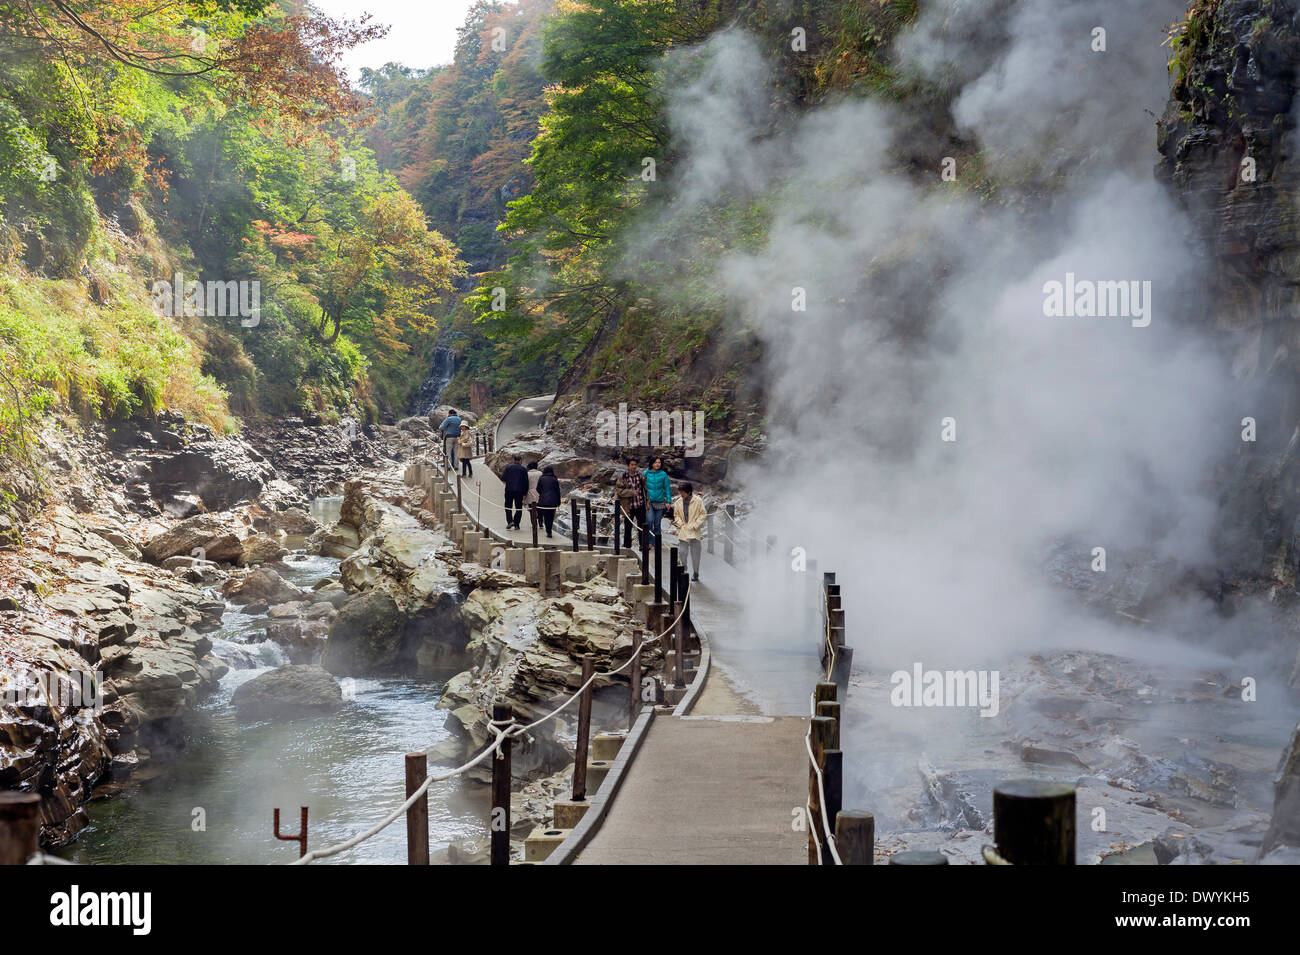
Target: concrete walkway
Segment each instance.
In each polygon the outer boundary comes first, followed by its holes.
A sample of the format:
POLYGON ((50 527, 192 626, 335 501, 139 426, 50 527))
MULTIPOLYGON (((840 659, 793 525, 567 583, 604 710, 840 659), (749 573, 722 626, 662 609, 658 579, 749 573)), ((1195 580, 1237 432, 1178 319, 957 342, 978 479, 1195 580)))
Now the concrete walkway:
MULTIPOLYGON (((807 760, 804 743, 808 694, 819 676, 814 654, 774 653, 748 644, 742 631, 740 606, 745 582, 741 572, 724 561, 720 552, 705 556, 701 582, 692 588, 692 612, 695 625, 709 636, 712 646, 711 674, 689 717, 657 716, 602 826, 577 859, 577 864, 807 864, 807 835, 792 825, 807 796, 807 760)), ((463 481, 463 506, 504 538, 531 543, 527 514, 521 530, 506 530, 503 484, 479 458, 472 461, 474 476, 463 481)), ((501 422, 497 432, 497 447, 542 425, 554 395, 520 400, 501 422)), ((564 545, 570 542, 558 534, 540 542, 564 545)), ((670 530, 665 529, 664 545, 677 543, 670 530)))

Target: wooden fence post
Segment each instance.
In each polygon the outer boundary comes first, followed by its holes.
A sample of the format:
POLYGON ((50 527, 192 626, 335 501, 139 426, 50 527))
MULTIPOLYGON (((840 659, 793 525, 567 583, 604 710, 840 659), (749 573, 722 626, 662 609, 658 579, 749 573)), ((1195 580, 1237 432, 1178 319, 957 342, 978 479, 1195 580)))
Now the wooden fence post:
POLYGON ((532 537, 532 546, 536 549, 539 545, 538 523, 537 508, 537 503, 530 503, 529 508, 532 537))
POLYGON ((571 520, 572 550, 576 552, 580 549, 580 529, 578 511, 578 503, 576 498, 570 497, 571 509, 571 520))
POLYGON ((588 498, 585 502, 585 520, 587 532, 587 550, 590 551, 594 550, 596 529, 594 524, 592 502, 588 498))
MULTIPOLYGON (((508 865, 510 861, 510 846, 511 824, 510 818, 511 762, 511 739, 507 737, 502 740, 498 755, 492 759, 492 812, 490 828, 491 838, 490 860, 492 865, 508 865)), ((500 723, 512 720, 513 714, 510 705, 498 703, 493 705, 493 721, 500 723)))
POLYGON ((818 842, 825 842, 825 836, 822 823, 819 771, 825 767, 824 756, 826 750, 831 748, 827 745, 833 730, 832 721, 829 717, 815 716, 811 718, 810 737, 812 760, 809 767, 809 799, 810 813, 809 820, 808 861, 811 866, 819 864, 818 842))
POLYGON ((707 554, 714 554, 714 515, 713 511, 709 511, 706 516, 706 540, 707 554))
POLYGON ((621 552, 620 547, 621 543, 620 539, 621 533, 621 507, 615 499, 613 514, 613 552, 615 556, 619 556, 621 552))
POLYGON ((587 767, 593 692, 594 688, 590 683, 594 674, 594 655, 584 654, 581 667, 581 681, 584 686, 579 699, 579 705, 572 797, 573 801, 583 801, 586 797, 587 767))
MULTIPOLYGON (((837 819, 842 807, 843 779, 843 755, 837 744, 835 748, 826 749, 823 754, 823 789, 825 797, 825 819, 829 828, 834 832, 833 821, 837 819)), ((820 835, 822 842, 821 865, 835 865, 835 857, 831 852, 829 840, 823 831, 820 835)))
POLYGON ((836 844, 843 865, 872 865, 874 860, 874 817, 872 813, 859 810, 841 810, 835 820, 836 844))
POLYGON ((654 551, 655 603, 663 603, 662 571, 662 534, 658 533, 654 535, 654 551))
MULTIPOLYGON (((429 836, 428 798, 427 792, 407 810, 407 835, 408 865, 430 865, 429 836)), ((424 784, 427 777, 427 756, 425 752, 407 753, 405 757, 406 789, 407 800, 424 784)))
POLYGON ((729 518, 733 518, 726 523, 727 530, 724 542, 724 561, 729 564, 734 564, 734 545, 733 540, 735 505, 730 503, 725 505, 725 511, 729 518))
POLYGON ((31 857, 39 851, 39 838, 41 797, 35 793, 9 791, 0 793, 0 865, 25 865, 31 857))
POLYGON ((629 670, 629 711, 628 726, 630 730, 638 715, 640 702, 641 666, 640 652, 642 645, 642 636, 639 628, 634 631, 633 644, 633 655, 629 670))
POLYGON ((461 473, 457 473, 456 481, 457 504, 459 512, 464 513, 463 502, 462 477, 461 473))
POLYGON ((1005 780, 996 786, 993 793, 994 839, 999 854, 1013 865, 1076 865, 1075 790, 1068 784, 1042 780, 1005 780))

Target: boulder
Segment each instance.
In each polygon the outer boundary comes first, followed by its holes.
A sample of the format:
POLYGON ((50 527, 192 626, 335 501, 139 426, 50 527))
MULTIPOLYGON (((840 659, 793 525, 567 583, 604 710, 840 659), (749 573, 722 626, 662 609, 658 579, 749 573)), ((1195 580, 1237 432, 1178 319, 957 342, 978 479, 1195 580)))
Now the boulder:
POLYGON ((1300 724, 1296 729, 1280 760, 1274 784, 1274 804, 1271 822, 1260 846, 1259 854, 1260 860, 1281 846, 1300 850, 1300 724))
POLYGON ((376 591, 361 595, 344 606, 331 624, 321 666, 332 673, 342 675, 360 675, 396 671, 402 661, 407 618, 390 595, 376 591))
POLYGON ((290 664, 259 675, 238 688, 231 699, 240 716, 268 716, 273 717, 317 714, 331 712, 343 706, 343 694, 339 683, 330 673, 318 666, 290 664))
POLYGON ((143 555, 147 561, 158 564, 171 557, 181 555, 217 562, 236 563, 242 555, 244 541, 248 535, 248 528, 228 515, 203 514, 188 519, 148 541, 143 548, 143 555))
POLYGON ((414 416, 402 419, 396 424, 399 430, 418 435, 426 435, 432 433, 432 428, 428 419, 423 417, 414 416))
POLYGON ((284 580, 280 575, 270 568, 261 567, 228 581, 223 591, 224 596, 233 604, 240 606, 277 604, 301 600, 307 598, 307 593, 284 580))
POLYGON ((241 551, 237 563, 241 566, 254 566, 266 563, 273 563, 288 555, 289 551, 277 539, 261 535, 253 535, 242 542, 241 551))

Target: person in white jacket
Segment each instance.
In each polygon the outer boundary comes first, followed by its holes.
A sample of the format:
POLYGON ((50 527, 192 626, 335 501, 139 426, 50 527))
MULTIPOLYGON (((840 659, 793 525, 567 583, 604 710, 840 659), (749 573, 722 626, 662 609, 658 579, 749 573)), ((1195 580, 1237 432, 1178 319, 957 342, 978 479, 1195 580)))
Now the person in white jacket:
POLYGON ((683 560, 684 566, 689 556, 689 567, 694 581, 700 581, 699 568, 702 551, 701 538, 707 511, 702 499, 694 493, 693 484, 683 483, 680 487, 680 494, 673 502, 670 509, 671 520, 684 553, 683 560))

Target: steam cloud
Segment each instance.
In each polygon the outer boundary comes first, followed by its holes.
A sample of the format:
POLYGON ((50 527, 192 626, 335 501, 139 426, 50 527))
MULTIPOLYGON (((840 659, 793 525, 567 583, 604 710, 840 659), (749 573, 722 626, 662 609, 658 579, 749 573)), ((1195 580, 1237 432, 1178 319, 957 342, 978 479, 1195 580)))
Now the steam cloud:
MULTIPOLYGON (((904 71, 954 87, 952 120, 958 134, 976 143, 1003 190, 1000 203, 983 204, 960 166, 957 183, 940 183, 944 139, 893 104, 858 99, 799 113, 771 103, 774 86, 756 40, 735 30, 670 58, 670 119, 682 155, 671 176, 676 200, 642 235, 628 262, 646 250, 703 268, 740 326, 754 331, 765 344, 770 446, 760 465, 741 477, 758 498, 756 532, 805 549, 822 570, 838 571, 858 662, 889 671, 917 660, 945 668, 993 665, 1030 649, 1063 646, 1193 658, 1188 636, 1232 642, 1195 586, 1181 590, 1165 622, 1142 630, 1088 610, 1046 572, 1052 558, 1087 578, 1094 547, 1105 547, 1112 581, 1128 567, 1166 560, 1194 575, 1215 572, 1215 466, 1240 448, 1240 418, 1255 412, 1207 331, 1193 229, 1154 178, 1154 118, 1168 95, 1163 33, 1186 9, 1178 0, 1149 3, 976 0, 931 4, 895 49, 904 71), (1042 286, 1069 273, 1094 281, 1151 281, 1154 303, 1150 327, 1135 329, 1127 318, 1045 317, 1042 286), (761 244, 711 251, 690 242, 698 204, 732 212, 753 201, 770 221, 761 244), (1051 179, 1052 200, 1017 198, 1016 181, 1041 189, 1051 179), (957 441, 940 441, 941 420, 955 418, 957 441), (791 310, 794 288, 807 289, 807 311, 791 310), (1106 28, 1106 52, 1091 50, 1096 26, 1106 28), (920 176, 899 157, 920 157, 930 169, 920 176)), ((816 640, 767 581, 753 592, 746 632, 785 644, 816 640)))

